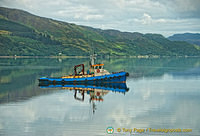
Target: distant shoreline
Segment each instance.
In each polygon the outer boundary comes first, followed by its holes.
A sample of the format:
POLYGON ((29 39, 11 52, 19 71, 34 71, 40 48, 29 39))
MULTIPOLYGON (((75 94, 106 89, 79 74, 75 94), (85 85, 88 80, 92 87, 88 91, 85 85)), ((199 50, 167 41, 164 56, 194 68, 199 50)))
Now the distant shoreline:
MULTIPOLYGON (((102 58, 145 58, 143 59, 147 58, 145 59, 150 58, 199 58, 200 56, 160 56, 154 55, 150 56, 146 55, 142 56, 143 55, 140 55, 136 56, 105 56, 102 58)), ((69 58, 88 58, 91 56, 0 56, 0 58, 64 58, 62 59, 69 58)), ((99 57, 101 57, 100 55, 99 57)))
POLYGON ((0 56, 0 58, 89 58, 89 56, 0 56))

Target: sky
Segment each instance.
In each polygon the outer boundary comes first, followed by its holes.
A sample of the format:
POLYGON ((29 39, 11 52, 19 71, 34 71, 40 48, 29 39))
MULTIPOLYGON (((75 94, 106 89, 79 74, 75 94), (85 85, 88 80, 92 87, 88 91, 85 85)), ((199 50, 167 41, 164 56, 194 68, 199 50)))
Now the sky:
POLYGON ((122 31, 130 32, 151 33, 158 33, 163 35, 166 37, 172 35, 176 33, 184 33, 188 32, 195 33, 200 33, 200 0, 0 0, 0 6, 3 7, 15 8, 24 10, 36 15, 76 24, 89 26, 102 29, 114 29, 122 31))

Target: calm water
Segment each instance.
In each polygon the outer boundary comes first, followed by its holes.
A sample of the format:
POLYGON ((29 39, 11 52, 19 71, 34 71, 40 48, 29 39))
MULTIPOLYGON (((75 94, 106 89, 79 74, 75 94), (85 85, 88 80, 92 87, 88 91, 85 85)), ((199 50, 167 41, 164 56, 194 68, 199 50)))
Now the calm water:
MULTIPOLYGON (((103 101, 90 101, 90 94, 85 93, 84 101, 74 99, 74 95, 75 91, 62 88, 39 88, 37 79, 44 76, 59 76, 71 74, 74 65, 82 63, 88 64, 88 59, 0 59, 0 135, 11 136, 75 136, 111 135, 106 132, 107 127, 113 127, 115 135, 200 135, 200 58, 174 58, 170 59, 166 59, 108 59, 110 60, 99 59, 99 61, 105 63, 105 68, 111 72, 124 70, 129 72, 130 76, 127 80, 127 86, 130 90, 125 93, 106 91, 102 97, 103 101), (148 128, 157 129, 192 129, 192 132, 172 133, 146 132, 142 133, 134 132, 123 132, 123 128, 130 129, 144 129, 148 128), (117 132, 117 128, 121 128, 121 132, 117 132)), ((82 94, 76 94, 81 98, 82 94)))

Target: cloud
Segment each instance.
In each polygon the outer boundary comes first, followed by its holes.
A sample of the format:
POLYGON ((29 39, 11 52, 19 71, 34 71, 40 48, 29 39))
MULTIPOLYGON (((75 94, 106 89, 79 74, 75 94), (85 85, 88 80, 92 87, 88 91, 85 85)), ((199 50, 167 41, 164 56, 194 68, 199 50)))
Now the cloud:
POLYGON ((160 24, 173 23, 180 23, 184 20, 167 19, 162 18, 154 19, 153 20, 152 16, 146 13, 145 12, 141 18, 136 18, 132 20, 138 23, 141 23, 143 25, 148 25, 159 24, 162 23, 160 24))
POLYGON ((77 20, 81 19, 89 21, 90 20, 98 20, 103 18, 103 15, 97 15, 87 14, 77 13, 76 15, 75 13, 74 19, 79 19, 77 20))
POLYGON ((22 9, 37 15, 42 16, 73 23, 77 24, 90 26, 99 28, 110 29, 117 29, 123 31, 128 31, 132 32, 137 31, 145 33, 148 32, 156 33, 160 33, 166 35, 173 32, 177 33, 187 31, 193 31, 200 32, 200 27, 198 21, 200 21, 200 1, 198 0, 140 0, 101 0, 97 1, 91 0, 36 0, 1 0, 0 5, 3 6, 22 9), (173 29, 177 28, 177 32, 173 29), (164 32, 165 29, 168 32, 164 32))
POLYGON ((77 7, 79 8, 75 7, 77 8, 71 7, 70 9, 66 10, 67 9, 57 11, 55 15, 62 17, 70 17, 73 21, 73 19, 76 20, 81 21, 79 20, 84 21, 95 20, 99 20, 103 18, 103 15, 99 14, 96 10, 96 9, 89 8, 88 6, 84 6, 80 5, 82 6, 77 7))
POLYGON ((145 13, 144 13, 142 21, 142 24, 151 24, 152 22, 153 21, 151 16, 145 13))
MULTIPOLYGON (((166 5, 165 6, 169 13, 170 12, 171 12, 171 16, 175 17, 186 18, 200 18, 200 1, 198 0, 170 0, 166 1, 164 0, 160 0, 159 1, 162 5, 166 5)), ((159 0, 157 0, 155 0, 157 1, 159 0)))

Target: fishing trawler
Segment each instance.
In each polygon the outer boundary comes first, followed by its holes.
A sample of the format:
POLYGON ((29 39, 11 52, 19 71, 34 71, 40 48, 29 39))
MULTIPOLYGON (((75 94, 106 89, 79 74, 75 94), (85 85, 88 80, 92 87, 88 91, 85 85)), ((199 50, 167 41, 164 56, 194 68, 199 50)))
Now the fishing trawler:
POLYGON ((95 64, 96 54, 94 54, 90 56, 91 61, 90 62, 90 68, 89 68, 86 73, 85 70, 84 64, 81 64, 74 66, 74 74, 66 76, 58 77, 43 77, 38 79, 40 83, 45 84, 95 84, 118 83, 125 83, 126 81, 126 77, 129 76, 129 73, 124 71, 116 72, 109 73, 108 71, 104 69, 104 64, 95 64), (77 70, 79 68, 81 69, 79 73, 77 70))

